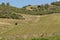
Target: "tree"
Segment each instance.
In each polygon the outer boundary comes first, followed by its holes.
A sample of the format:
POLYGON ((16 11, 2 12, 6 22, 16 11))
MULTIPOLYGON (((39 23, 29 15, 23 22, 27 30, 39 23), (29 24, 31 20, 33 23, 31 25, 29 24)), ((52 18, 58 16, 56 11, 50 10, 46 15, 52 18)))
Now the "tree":
POLYGON ((44 8, 45 6, 45 9, 48 9, 49 5, 50 4, 45 4, 44 8))
POLYGON ((60 6, 60 1, 58 2, 52 2, 51 5, 53 5, 60 6))
POLYGON ((41 6, 39 5, 36 7, 41 8, 41 6))
POLYGON ((9 6, 10 6, 10 5, 9 1, 6 5, 9 6))
POLYGON ((1 5, 4 6, 5 6, 5 3, 3 1, 1 5))

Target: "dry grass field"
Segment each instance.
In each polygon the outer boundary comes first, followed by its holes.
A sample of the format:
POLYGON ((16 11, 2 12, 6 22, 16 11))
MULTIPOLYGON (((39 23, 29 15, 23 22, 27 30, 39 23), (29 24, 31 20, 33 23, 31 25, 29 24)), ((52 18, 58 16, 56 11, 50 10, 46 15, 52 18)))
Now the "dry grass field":
POLYGON ((43 37, 52 36, 60 35, 60 14, 52 14, 43 16, 35 15, 29 15, 21 14, 24 16, 25 20, 17 19, 4 19, 0 18, 0 39, 3 40, 28 40, 28 38, 39 37, 41 37, 43 34, 43 37), (15 23, 18 23, 16 26, 15 23))

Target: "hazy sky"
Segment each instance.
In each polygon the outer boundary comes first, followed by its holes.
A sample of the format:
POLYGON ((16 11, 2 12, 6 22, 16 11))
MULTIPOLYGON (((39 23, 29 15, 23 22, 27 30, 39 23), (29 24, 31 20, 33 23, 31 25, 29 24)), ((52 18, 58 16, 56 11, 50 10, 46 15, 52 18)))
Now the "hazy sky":
POLYGON ((0 0, 0 5, 2 2, 6 2, 4 3, 11 2, 9 3, 13 6, 20 7, 22 7, 26 5, 30 5, 28 4, 33 5, 37 5, 49 3, 56 1, 60 1, 58 0, 0 0))

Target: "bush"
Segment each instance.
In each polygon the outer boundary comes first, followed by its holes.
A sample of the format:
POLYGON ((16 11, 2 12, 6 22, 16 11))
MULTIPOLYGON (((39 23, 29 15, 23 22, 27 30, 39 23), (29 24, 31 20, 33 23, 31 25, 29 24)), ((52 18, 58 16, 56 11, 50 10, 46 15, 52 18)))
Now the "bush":
POLYGON ((10 17, 13 19, 19 19, 19 17, 16 13, 12 12, 11 14, 10 12, 10 17))
POLYGON ((43 38, 34 38, 31 40, 47 40, 49 39, 43 38))
POLYGON ((47 40, 49 39, 43 38, 39 39, 42 40, 47 40))
POLYGON ((19 17, 15 14, 11 14, 11 18, 14 19, 19 19, 19 17))

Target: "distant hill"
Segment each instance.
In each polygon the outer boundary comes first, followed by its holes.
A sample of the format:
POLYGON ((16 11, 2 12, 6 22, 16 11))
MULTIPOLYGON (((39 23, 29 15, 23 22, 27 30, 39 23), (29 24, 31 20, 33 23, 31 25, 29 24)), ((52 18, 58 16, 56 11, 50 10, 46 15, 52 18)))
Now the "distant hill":
POLYGON ((50 4, 38 5, 33 5, 35 6, 29 5, 28 5, 24 7, 22 8, 24 8, 29 12, 27 14, 40 15, 50 14, 55 13, 60 13, 60 1, 56 2, 53 2, 50 4))
POLYGON ((5 4, 6 3, 2 3, 1 5, 0 3, 0 18, 9 18, 16 19, 20 19, 18 18, 23 16, 20 15, 18 15, 16 14, 20 12, 18 12, 20 9, 12 6, 11 7, 9 3, 5 4))
POLYGON ((22 17, 22 15, 18 15, 18 13, 21 14, 19 13, 24 14, 39 15, 44 15, 56 13, 60 13, 60 1, 58 2, 53 2, 49 5, 50 4, 40 5, 33 5, 35 6, 29 5, 25 6, 21 8, 14 7, 10 5, 10 3, 5 4, 5 3, 0 4, 0 18, 7 18, 20 19, 18 18, 22 17))

